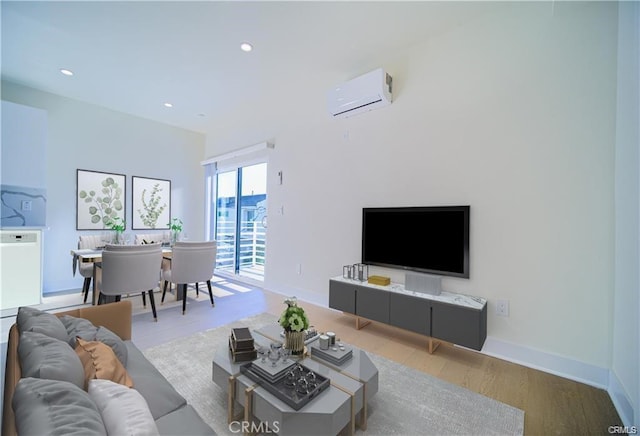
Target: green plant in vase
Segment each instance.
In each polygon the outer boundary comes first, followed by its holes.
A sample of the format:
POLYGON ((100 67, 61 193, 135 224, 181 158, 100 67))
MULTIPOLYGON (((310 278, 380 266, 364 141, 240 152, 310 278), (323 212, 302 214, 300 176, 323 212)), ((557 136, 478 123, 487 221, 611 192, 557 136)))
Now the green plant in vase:
POLYGON ((182 220, 177 218, 173 218, 167 225, 168 225, 171 233, 171 245, 176 244, 174 243, 178 241, 181 231, 182 233, 183 228, 183 224, 182 220))
POLYGON ((293 355, 299 355, 304 353, 304 348, 305 332, 309 327, 310 323, 304 309, 298 306, 296 297, 290 297, 283 302, 288 305, 279 318, 278 322, 283 328, 285 332, 285 348, 289 349, 293 355))
POLYGON ((126 222, 123 218, 117 217, 112 218, 108 221, 108 225, 111 229, 115 231, 114 244, 122 244, 124 241, 123 234, 126 228, 126 222))

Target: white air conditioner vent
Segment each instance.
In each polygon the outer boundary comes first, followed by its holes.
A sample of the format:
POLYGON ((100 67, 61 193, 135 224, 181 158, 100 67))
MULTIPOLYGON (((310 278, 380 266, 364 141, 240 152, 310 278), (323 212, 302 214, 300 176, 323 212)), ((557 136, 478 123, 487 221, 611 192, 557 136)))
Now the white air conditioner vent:
POLYGON ((346 82, 331 89, 328 94, 328 108, 331 115, 335 117, 346 117, 361 113, 389 105, 392 101, 392 77, 380 68, 346 82))

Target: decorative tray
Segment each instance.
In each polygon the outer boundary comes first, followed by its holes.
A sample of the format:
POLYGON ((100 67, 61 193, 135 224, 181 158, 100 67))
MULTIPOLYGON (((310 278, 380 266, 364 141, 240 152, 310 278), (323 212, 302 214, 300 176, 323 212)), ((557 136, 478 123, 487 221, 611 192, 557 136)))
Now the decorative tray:
POLYGON ((267 360, 263 362, 259 359, 253 359, 252 371, 263 377, 261 378, 271 383, 276 383, 285 376, 286 372, 296 365, 296 362, 292 360, 285 362, 279 359, 274 366, 271 361, 267 360))
POLYGON ((330 386, 330 379, 321 375, 315 373, 305 366, 300 364, 294 363, 290 370, 286 371, 284 376, 273 383, 268 380, 262 374, 263 369, 257 367, 261 362, 257 360, 245 364, 240 367, 241 373, 258 383, 268 391, 294 409, 298 410, 307 404, 321 392, 330 386), (290 377, 289 373, 293 373, 293 377, 290 377))
POLYGON ((311 347, 311 354, 326 361, 335 365, 340 366, 350 359, 352 358, 352 347, 345 347, 341 350, 337 347, 329 347, 329 349, 325 350, 320 349, 318 344, 312 344, 311 347))

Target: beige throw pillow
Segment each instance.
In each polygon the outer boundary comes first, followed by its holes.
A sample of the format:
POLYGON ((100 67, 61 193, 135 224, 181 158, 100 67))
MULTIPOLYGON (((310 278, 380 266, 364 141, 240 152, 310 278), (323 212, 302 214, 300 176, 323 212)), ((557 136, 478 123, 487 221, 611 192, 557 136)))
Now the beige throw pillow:
POLYGON ((158 430, 146 401, 139 392, 108 380, 95 379, 88 382, 88 394, 99 410, 108 434, 113 435, 158 436, 158 430))
POLYGON ((75 351, 82 363, 84 369, 85 379, 85 390, 87 389, 89 380, 94 379, 106 379, 129 387, 133 387, 133 382, 126 370, 110 346, 98 341, 86 341, 78 337, 75 351))

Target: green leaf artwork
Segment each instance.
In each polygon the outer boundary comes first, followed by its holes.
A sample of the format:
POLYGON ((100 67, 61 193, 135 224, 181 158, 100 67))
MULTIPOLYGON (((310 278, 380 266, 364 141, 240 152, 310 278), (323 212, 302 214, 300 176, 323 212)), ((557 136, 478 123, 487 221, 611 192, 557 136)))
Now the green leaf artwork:
POLYGON ((162 189, 158 183, 153 185, 148 202, 146 198, 147 189, 143 189, 141 195, 142 209, 138 209, 137 211, 144 225, 152 229, 155 229, 159 217, 167 206, 166 202, 160 205, 162 199, 160 195, 162 189))
POLYGON ((118 213, 123 210, 124 206, 121 198, 123 194, 123 190, 113 177, 107 177, 99 183, 102 187, 99 194, 92 190, 81 190, 78 194, 79 198, 88 204, 88 211, 90 218, 92 224, 102 223, 102 228, 112 228, 114 220, 118 217, 118 213))

